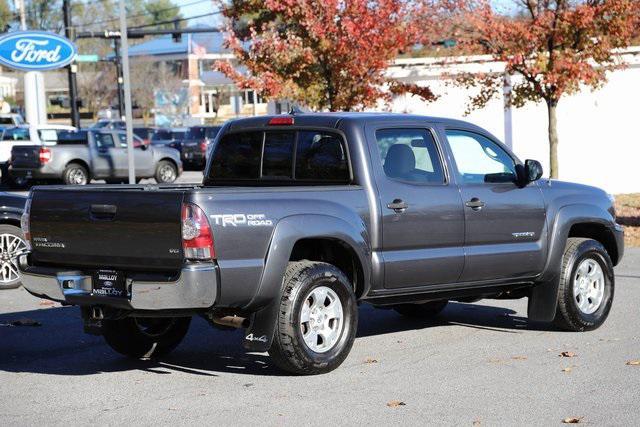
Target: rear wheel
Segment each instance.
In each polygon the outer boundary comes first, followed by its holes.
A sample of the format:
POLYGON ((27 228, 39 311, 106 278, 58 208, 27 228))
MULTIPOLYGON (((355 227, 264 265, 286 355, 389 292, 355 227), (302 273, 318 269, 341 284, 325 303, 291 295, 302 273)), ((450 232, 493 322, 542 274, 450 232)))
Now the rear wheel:
POLYGON ((330 264, 319 262, 302 261, 289 263, 284 277, 284 287, 274 339, 269 352, 275 365, 288 372, 307 375, 325 373, 337 368, 349 354, 355 338, 358 314, 356 300, 351 284, 342 271, 330 264))
POLYGON ((63 172, 63 182, 68 185, 85 185, 89 183, 89 175, 87 169, 83 166, 77 163, 69 163, 63 172))
POLYGON ((418 304, 402 304, 394 306, 394 310, 400 314, 407 317, 417 319, 428 319, 437 316, 447 306, 448 302, 446 299, 442 301, 434 301, 418 304))
POLYGON ((113 320, 103 320, 103 335, 108 345, 118 353, 135 358, 159 356, 169 353, 178 346, 188 331, 191 317, 167 318, 128 317, 123 319, 113 320))
POLYGON ((609 256, 602 244, 592 239, 576 238, 569 238, 565 248, 558 292, 558 303, 554 322, 556 326, 569 331, 586 331, 596 329, 604 323, 610 311, 614 294, 614 276, 613 265, 609 256))
POLYGON ((0 289, 7 289, 19 287, 21 284, 21 276, 18 268, 17 261, 18 256, 26 250, 26 244, 24 240, 24 236, 22 230, 18 227, 12 225, 4 224, 0 226, 0 289))
POLYGON ((155 176, 157 183, 172 183, 176 180, 178 176, 178 172, 176 167, 173 163, 169 161, 163 160, 158 163, 155 176))

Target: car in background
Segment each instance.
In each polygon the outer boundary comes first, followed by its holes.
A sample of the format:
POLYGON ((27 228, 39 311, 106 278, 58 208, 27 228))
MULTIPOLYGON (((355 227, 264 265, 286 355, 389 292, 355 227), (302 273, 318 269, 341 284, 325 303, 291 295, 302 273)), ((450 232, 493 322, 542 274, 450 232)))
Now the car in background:
POLYGON ((192 126, 189 129, 182 144, 181 158, 185 167, 191 167, 200 170, 204 169, 206 163, 208 147, 215 138, 222 127, 220 126, 192 126))
POLYGON ((75 127, 65 125, 47 124, 30 126, 28 125, 23 125, 4 128, 1 133, 0 144, 0 170, 2 174, 1 179, 3 184, 13 186, 17 184, 7 173, 8 165, 11 155, 12 148, 17 145, 55 145, 58 140, 60 132, 65 132, 76 131, 75 127))
POLYGON ((125 121, 121 120, 103 119, 104 120, 99 120, 90 127, 90 129, 103 129, 107 130, 120 129, 125 129, 126 125, 125 121))
MULTIPOLYGON (((103 179, 108 183, 125 183, 128 177, 128 153, 125 132, 120 130, 99 130, 91 129, 72 132, 62 135, 57 144, 52 146, 32 145, 17 146, 13 148, 9 173, 14 179, 62 181, 66 184, 85 185, 93 179, 103 179)), ((136 179, 155 178, 158 183, 170 183, 176 180, 182 172, 182 165, 178 152, 168 147, 146 146, 137 136, 133 138, 139 142, 134 150, 136 173, 136 179)))
POLYGON ((19 287, 21 283, 21 276, 17 264, 17 257, 28 250, 27 249, 23 233, 20 227, 20 219, 23 212, 26 200, 25 196, 4 192, 0 192, 0 290, 19 287))
POLYGON ((188 130, 187 128, 158 128, 160 129, 155 129, 151 137, 151 146, 164 146, 172 148, 180 152, 182 151, 182 143, 185 137, 188 130))
POLYGON ((0 115, 0 126, 18 126, 26 124, 23 118, 22 115, 15 113, 4 113, 0 115))
POLYGON ((144 126, 145 127, 133 127, 133 133, 139 138, 140 138, 145 145, 150 145, 151 143, 151 139, 156 129, 156 128, 152 127, 148 127, 144 126))

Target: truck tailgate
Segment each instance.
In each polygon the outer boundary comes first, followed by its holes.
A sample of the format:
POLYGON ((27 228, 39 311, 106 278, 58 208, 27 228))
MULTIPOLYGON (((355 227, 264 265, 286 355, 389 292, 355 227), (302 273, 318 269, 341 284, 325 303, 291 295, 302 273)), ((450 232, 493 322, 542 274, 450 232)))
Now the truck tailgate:
POLYGON ((39 158, 39 154, 41 146, 37 145, 16 145, 12 148, 11 157, 11 163, 14 168, 37 168, 41 166, 39 158))
POLYGON ((184 192, 167 190, 147 191, 137 188, 102 189, 33 189, 30 217, 30 228, 33 248, 32 259, 34 263, 61 265, 67 267, 104 268, 135 270, 178 271, 183 261, 181 233, 181 206, 184 192))

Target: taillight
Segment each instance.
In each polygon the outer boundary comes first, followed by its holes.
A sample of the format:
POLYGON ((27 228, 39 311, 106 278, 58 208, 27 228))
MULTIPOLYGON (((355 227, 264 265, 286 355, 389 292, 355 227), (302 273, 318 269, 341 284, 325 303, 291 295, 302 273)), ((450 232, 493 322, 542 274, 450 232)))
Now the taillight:
POLYGON ((50 161, 52 157, 52 154, 50 149, 45 147, 41 147, 39 151, 39 160, 41 164, 44 164, 50 161))
POLYGON ((207 151, 207 147, 208 145, 207 140, 204 140, 200 142, 200 148, 203 153, 205 153, 207 151))
POLYGON ((215 258, 215 254, 212 230, 205 214, 200 207, 191 203, 184 203, 182 207, 182 234, 184 255, 186 259, 199 260, 209 260, 215 258))
POLYGON ((30 222, 30 218, 31 198, 29 197, 26 202, 24 210, 20 222, 26 244, 28 250, 31 250, 31 245, 30 222))
POLYGON ((276 116, 278 117, 273 117, 269 120, 268 125, 293 125, 294 123, 294 117, 286 116, 276 116))

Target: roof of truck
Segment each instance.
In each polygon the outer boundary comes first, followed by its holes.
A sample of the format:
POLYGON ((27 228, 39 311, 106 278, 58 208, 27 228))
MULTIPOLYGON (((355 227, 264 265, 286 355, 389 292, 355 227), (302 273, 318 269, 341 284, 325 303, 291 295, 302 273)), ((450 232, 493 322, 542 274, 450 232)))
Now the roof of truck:
POLYGON ((357 122, 372 121, 392 121, 396 122, 407 121, 425 121, 433 123, 444 123, 450 125, 463 124, 468 127, 469 126, 476 127, 472 124, 461 120, 447 118, 409 114, 381 112, 338 112, 308 113, 303 112, 292 114, 258 116, 232 120, 230 125, 232 129, 237 129, 245 127, 260 127, 267 126, 270 120, 275 117, 285 117, 290 116, 294 118, 296 126, 310 126, 337 127, 340 122, 345 120, 357 122))

